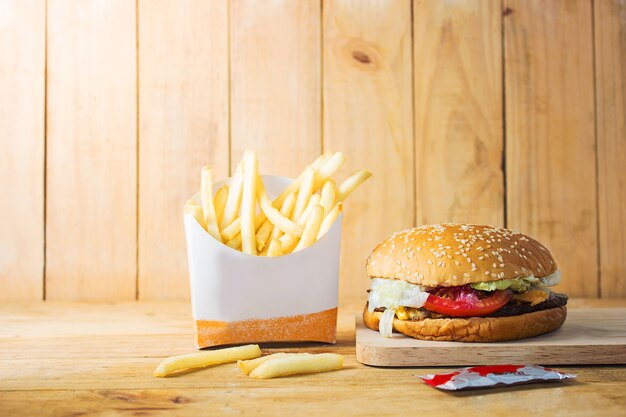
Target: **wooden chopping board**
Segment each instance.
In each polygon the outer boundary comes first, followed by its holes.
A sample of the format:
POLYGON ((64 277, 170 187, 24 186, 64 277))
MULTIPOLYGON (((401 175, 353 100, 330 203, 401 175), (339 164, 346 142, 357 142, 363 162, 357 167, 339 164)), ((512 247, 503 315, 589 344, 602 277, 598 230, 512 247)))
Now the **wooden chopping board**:
POLYGON ((626 364, 626 308, 582 308, 569 310, 567 320, 559 330, 545 335, 518 341, 491 343, 474 343, 423 341, 413 339, 395 332, 392 338, 383 338, 378 331, 373 331, 365 326, 360 315, 356 317, 356 359, 363 364, 377 366, 451 366, 497 364, 510 363, 552 365, 626 364))

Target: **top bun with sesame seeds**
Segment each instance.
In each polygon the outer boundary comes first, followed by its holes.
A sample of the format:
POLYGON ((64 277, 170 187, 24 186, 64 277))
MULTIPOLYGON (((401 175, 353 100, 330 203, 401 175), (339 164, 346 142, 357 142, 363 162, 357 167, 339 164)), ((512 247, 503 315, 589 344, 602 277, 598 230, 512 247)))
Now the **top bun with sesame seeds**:
POLYGON ((440 225, 427 225, 395 233, 376 246, 367 260, 367 273, 370 278, 398 279, 414 284, 431 287, 442 286, 446 287, 532 276, 539 278, 550 275, 557 270, 556 263, 547 248, 534 239, 518 232, 491 226, 460 224, 444 224, 440 225))

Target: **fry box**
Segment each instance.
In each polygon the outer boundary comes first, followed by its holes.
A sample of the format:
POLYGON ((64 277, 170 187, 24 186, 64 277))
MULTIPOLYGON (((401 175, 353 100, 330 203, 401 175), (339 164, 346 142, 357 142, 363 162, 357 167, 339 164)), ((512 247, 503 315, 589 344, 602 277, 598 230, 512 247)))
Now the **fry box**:
MULTIPOLYGON (((198 348, 229 344, 258 342, 309 341, 336 343, 336 329, 342 215, 340 215, 328 232, 310 247, 297 252, 278 257, 252 256, 233 249, 211 237, 190 214, 185 214, 184 219, 189 269, 192 309, 196 333, 195 343, 198 348)), ((276 176, 263 176, 263 182, 270 197, 274 198, 293 181, 289 178, 276 176)), ((231 179, 212 184, 215 191, 231 179)), ((193 198, 199 202, 199 195, 193 198)))

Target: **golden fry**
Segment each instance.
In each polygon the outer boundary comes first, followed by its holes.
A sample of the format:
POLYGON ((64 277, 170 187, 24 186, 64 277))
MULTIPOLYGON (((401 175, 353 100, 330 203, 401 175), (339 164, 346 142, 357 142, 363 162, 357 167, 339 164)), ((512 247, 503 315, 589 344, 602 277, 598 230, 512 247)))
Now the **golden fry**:
POLYGON ((267 253, 268 258, 269 257, 273 257, 282 256, 283 254, 281 244, 279 240, 275 238, 271 240, 267 253))
POLYGON ((351 193, 360 185, 370 177, 372 176, 372 173, 366 170, 360 170, 353 174, 348 178, 338 187, 337 196, 337 201, 340 202, 344 201, 350 193, 351 193))
POLYGON ((336 153, 326 160, 315 175, 314 188, 313 186, 314 192, 318 190, 325 182, 341 168, 346 159, 344 155, 340 152, 336 152, 336 153))
POLYGON ((341 202, 336 204, 333 208, 324 218, 318 232, 316 239, 318 240, 325 234, 326 234, 339 215, 342 211, 343 202, 342 204, 341 202))
MULTIPOLYGON (((304 176, 304 170, 290 185, 285 188, 281 193, 273 202, 274 207, 279 207, 287 197, 289 194, 298 192, 304 176)), ((315 159, 312 164, 308 165, 312 168, 317 172, 331 157, 333 153, 327 152, 315 159)))
POLYGON ((307 167, 304 172, 302 181, 298 192, 292 218, 298 219, 304 210, 313 192, 313 188, 315 176, 315 172, 313 168, 307 167))
POLYGON ((267 219, 266 219, 256 233, 256 239, 257 249, 261 252, 266 246, 266 244, 269 237, 273 228, 273 224, 267 219))
POLYGON ((215 209, 213 202, 212 183, 212 170, 210 166, 204 166, 201 171, 201 200, 205 223, 207 232, 216 239, 221 242, 222 240, 217 223, 215 209))
POLYGON ((203 211, 201 206, 196 202, 192 200, 188 200, 184 207, 184 214, 191 214, 202 227, 206 230, 203 211))
POLYGON ((230 240, 226 242, 226 245, 234 249, 242 251, 242 240, 241 235, 240 233, 230 240))
POLYGON ((237 361, 237 364, 242 371, 247 375, 248 375, 257 367, 264 362, 268 360, 295 354, 281 352, 273 354, 259 357, 254 359, 246 360, 241 360, 237 361))
POLYGON ((336 198, 336 187, 335 183, 331 178, 324 183, 322 187, 321 194, 320 204, 324 209, 324 216, 326 216, 334 206, 336 198))
MULTIPOLYGON (((303 228, 305 227, 309 218, 315 207, 319 204, 320 198, 320 194, 313 194, 310 199, 306 209, 305 210, 297 221, 297 224, 303 228)), ((280 239, 283 254, 290 253, 297 243, 299 237, 291 234, 284 234, 280 239)))
MULTIPOLYGON (((229 186, 226 184, 219 188, 215 195, 213 200, 216 214, 216 220, 219 227, 221 220, 223 216, 224 210, 226 203, 229 191, 229 186)), ((220 229, 221 231, 221 226, 220 229)))
POLYGON ((284 356, 267 360, 262 363, 250 372, 249 376, 253 378, 259 378, 263 379, 290 375, 308 373, 316 373, 342 369, 344 360, 343 355, 328 353, 320 354, 305 354, 284 356))
POLYGON ((275 227, 278 227, 285 233, 293 234, 300 237, 302 233, 302 227, 298 225, 288 218, 282 215, 279 210, 275 208, 266 193, 260 178, 259 177, 257 187, 257 196, 258 196, 261 209, 265 215, 275 227))
MULTIPOLYGON (((296 197, 296 193, 292 193, 287 196, 287 198, 283 201, 280 212, 286 217, 290 217, 295 204, 296 197)), ((270 239, 278 239, 283 233, 278 227, 274 227, 272 231, 270 239)))
POLYGON ((256 199, 257 193, 258 165, 255 152, 247 150, 244 155, 243 162, 243 185, 241 205, 241 228, 242 250, 245 253, 255 255, 257 254, 257 250, 255 238, 256 199))
MULTIPOLYGON (((267 245, 268 239, 271 241, 272 238, 278 238, 283 233, 279 227, 275 227, 269 220, 265 220, 262 226, 258 229, 256 237, 258 250, 262 251, 267 245)), ((280 210, 280 214, 287 218, 289 218, 294 206, 295 200, 295 194, 291 193, 283 202, 280 210)))
POLYGON ((242 346, 208 351, 201 351, 189 354, 175 356, 164 359, 157 367, 154 372, 154 376, 159 377, 164 377, 176 372, 190 369, 207 367, 208 366, 260 357, 262 353, 258 345, 246 345, 242 346))
POLYGON ((223 229, 222 228, 221 234, 225 242, 226 241, 233 239, 236 235, 240 233, 241 229, 241 218, 239 217, 236 219, 229 225, 223 229))
POLYGON ((317 205, 313 210, 314 211, 310 215, 303 233, 297 245, 293 251, 296 252, 312 245, 316 240, 317 235, 321 224, 323 219, 324 211, 323 207, 321 205, 317 205))
POLYGON ((235 173, 231 182, 227 200, 220 223, 220 230, 224 230, 229 225, 237 218, 241 203, 243 184, 243 167, 241 161, 237 166, 235 173))

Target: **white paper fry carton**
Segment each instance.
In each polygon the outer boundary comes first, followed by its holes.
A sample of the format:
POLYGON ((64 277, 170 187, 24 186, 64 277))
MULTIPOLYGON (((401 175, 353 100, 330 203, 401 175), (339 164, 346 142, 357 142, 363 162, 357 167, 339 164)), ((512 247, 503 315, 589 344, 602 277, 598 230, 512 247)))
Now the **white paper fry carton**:
MULTIPOLYGON (((308 341, 336 343, 336 327, 342 216, 340 215, 328 232, 310 247, 297 252, 278 257, 252 256, 231 248, 216 240, 189 214, 185 214, 184 219, 189 269, 192 309, 196 332, 195 344, 199 348, 221 345, 257 342, 308 341)), ((269 197, 276 197, 293 180, 277 176, 262 176, 269 197)), ((231 179, 213 184, 213 191, 228 183, 231 179)))

